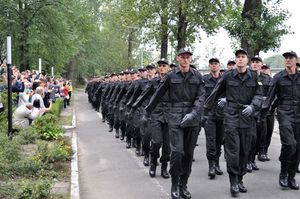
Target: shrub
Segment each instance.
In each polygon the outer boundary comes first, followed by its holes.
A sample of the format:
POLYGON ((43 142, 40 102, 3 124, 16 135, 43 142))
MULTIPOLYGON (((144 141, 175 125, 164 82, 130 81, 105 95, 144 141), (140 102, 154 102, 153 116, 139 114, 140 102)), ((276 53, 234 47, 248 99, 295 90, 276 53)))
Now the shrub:
POLYGON ((40 161, 47 164, 48 163, 62 162, 64 161, 71 160, 72 152, 71 146, 65 144, 67 143, 61 139, 60 141, 52 142, 51 143, 43 141, 38 142, 38 153, 36 154, 34 158, 36 161, 40 161))
POLYGON ((50 194, 53 182, 50 180, 38 180, 36 181, 23 181, 20 186, 20 193, 19 198, 22 199, 40 199, 47 198, 50 194))
POLYGON ((36 142, 36 141, 39 137, 38 132, 33 129, 34 128, 30 126, 30 127, 22 129, 19 131, 17 136, 16 137, 16 138, 19 142, 21 144, 32 144, 36 142))
POLYGON ((63 107, 63 99, 59 98, 55 100, 55 104, 54 102, 51 109, 51 112, 49 112, 56 116, 59 116, 63 107))
POLYGON ((63 128, 57 124, 57 117, 51 114, 47 114, 34 120, 32 127, 33 133, 35 133, 40 136, 41 139, 48 140, 55 140, 61 137, 63 137, 62 136, 64 132, 63 128))

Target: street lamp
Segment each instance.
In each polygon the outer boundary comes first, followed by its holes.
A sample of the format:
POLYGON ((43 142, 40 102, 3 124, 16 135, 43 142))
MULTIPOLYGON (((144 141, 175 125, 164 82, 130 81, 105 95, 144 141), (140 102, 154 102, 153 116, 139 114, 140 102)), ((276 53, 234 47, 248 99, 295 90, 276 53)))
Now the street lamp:
POLYGON ((12 129, 12 95, 11 78, 12 77, 11 66, 12 62, 11 57, 11 37, 9 33, 7 35, 7 71, 8 95, 8 137, 11 138, 12 138, 13 134, 12 129))

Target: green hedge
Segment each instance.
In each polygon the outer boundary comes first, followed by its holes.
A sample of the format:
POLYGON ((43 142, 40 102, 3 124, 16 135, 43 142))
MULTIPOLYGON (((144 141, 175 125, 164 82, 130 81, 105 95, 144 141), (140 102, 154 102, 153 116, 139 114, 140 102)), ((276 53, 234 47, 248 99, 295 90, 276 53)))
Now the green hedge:
POLYGON ((59 116, 63 107, 63 99, 59 98, 55 100, 55 103, 53 103, 51 111, 51 113, 57 116, 59 116))

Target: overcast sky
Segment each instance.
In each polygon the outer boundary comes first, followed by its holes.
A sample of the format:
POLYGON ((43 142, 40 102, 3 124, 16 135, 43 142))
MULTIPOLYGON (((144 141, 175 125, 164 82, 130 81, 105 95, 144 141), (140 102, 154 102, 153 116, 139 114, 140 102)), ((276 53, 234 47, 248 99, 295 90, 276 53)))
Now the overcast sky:
MULTIPOLYGON (((299 23, 300 15, 299 7, 295 5, 295 0, 283 0, 282 5, 281 3, 282 8, 288 9, 291 15, 291 17, 286 22, 286 24, 291 26, 291 30, 294 34, 282 37, 281 48, 276 51, 270 51, 266 53, 260 52, 260 56, 264 59, 275 54, 281 53, 292 50, 296 52, 300 56, 300 25, 299 23)), ((230 45, 230 40, 225 30, 221 30, 219 34, 208 38, 207 37, 203 37, 201 42, 195 45, 196 47, 194 55, 199 56, 203 56, 211 44, 212 42, 216 45, 218 49, 224 49, 223 55, 219 57, 220 60, 224 65, 229 59, 234 57, 233 50, 230 45)), ((205 63, 201 62, 200 60, 197 64, 201 66, 205 63)), ((220 55, 215 55, 218 56, 220 55)))

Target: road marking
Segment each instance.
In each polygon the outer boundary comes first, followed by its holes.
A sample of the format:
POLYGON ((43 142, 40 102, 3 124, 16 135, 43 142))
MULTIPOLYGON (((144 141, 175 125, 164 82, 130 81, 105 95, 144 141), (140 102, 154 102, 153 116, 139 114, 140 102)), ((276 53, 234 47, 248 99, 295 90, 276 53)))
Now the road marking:
MULTIPOLYGON (((145 167, 140 159, 136 156, 134 151, 129 149, 130 150, 126 150, 131 156, 134 160, 135 162, 142 171, 148 176, 149 176, 149 170, 145 167)), ((164 198, 170 198, 170 195, 159 182, 156 178, 154 178, 148 177, 148 178, 159 190, 163 195, 164 196, 166 197, 164 198)), ((96 113, 100 119, 102 119, 102 115, 98 112, 96 113)))
POLYGON ((170 195, 159 182, 156 178, 153 178, 149 177, 149 169, 143 165, 142 161, 138 158, 133 150, 129 149, 130 150, 126 150, 130 153, 131 156, 142 171, 147 175, 150 180, 160 191, 165 197, 166 195, 166 198, 170 198, 170 195))

